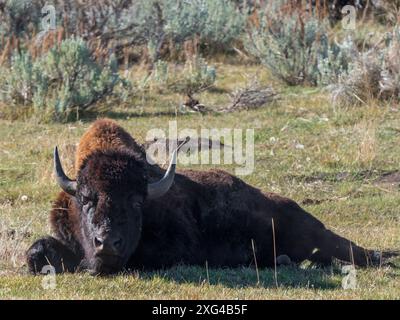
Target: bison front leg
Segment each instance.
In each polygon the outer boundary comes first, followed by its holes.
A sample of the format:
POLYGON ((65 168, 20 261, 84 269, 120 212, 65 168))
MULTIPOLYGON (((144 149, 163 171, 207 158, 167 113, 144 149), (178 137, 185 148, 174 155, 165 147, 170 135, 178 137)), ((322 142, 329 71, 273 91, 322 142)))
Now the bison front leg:
POLYGON ((365 249, 327 229, 322 229, 317 232, 316 246, 316 250, 310 258, 311 261, 322 265, 327 265, 331 263, 333 258, 348 262, 360 266, 368 266, 379 265, 381 257, 379 253, 375 251, 365 249))
POLYGON ((30 272, 36 274, 41 272, 43 267, 47 265, 50 265, 55 268, 55 273, 70 272, 75 272, 80 264, 81 258, 78 254, 74 253, 72 249, 67 246, 60 241, 50 236, 38 240, 29 248, 26 255, 28 267, 30 272))

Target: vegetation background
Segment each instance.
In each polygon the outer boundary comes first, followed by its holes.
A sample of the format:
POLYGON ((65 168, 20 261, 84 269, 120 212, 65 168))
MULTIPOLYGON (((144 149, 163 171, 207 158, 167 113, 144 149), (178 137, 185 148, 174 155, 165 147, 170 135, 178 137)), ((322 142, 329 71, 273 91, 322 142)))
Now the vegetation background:
MULTIPOLYGON (((58 190, 52 174, 52 148, 58 144, 69 173, 73 175, 74 148, 81 135, 94 119, 105 116, 115 119, 143 144, 148 130, 156 127, 167 129, 169 120, 177 120, 179 128, 255 128, 255 172, 242 178, 251 185, 292 198, 336 232, 364 246, 377 249, 400 248, 399 182, 400 94, 400 1, 280 0, 273 1, 233 0, 172 0, 62 1, 0 0, 0 298, 101 299, 182 299, 400 299, 399 261, 395 259, 392 266, 356 270, 356 289, 343 290, 341 265, 338 261, 329 268, 314 268, 307 262, 299 267, 285 267, 274 270, 259 270, 260 280, 253 264, 235 269, 213 269, 185 266, 154 272, 139 272, 102 278, 81 274, 56 276, 54 290, 45 285, 49 278, 28 276, 23 253, 34 240, 49 232, 48 211, 58 190)), ((234 165, 222 165, 224 169, 234 173, 234 165)), ((206 169, 212 166, 192 165, 194 169, 206 169)))

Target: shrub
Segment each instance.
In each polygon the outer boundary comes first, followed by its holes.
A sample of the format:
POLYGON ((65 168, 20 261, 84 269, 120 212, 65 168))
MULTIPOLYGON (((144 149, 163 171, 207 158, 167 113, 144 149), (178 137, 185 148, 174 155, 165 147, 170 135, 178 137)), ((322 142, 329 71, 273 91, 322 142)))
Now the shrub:
POLYGON ((227 0, 213 1, 215 0, 195 0, 191 1, 181 0, 167 0, 163 1, 155 0, 140 0, 140 4, 136 13, 136 20, 149 49, 151 60, 156 61, 160 56, 160 50, 167 40, 172 42, 175 46, 179 46, 186 41, 196 39, 200 40, 200 44, 207 44, 214 47, 223 48, 239 38, 245 26, 246 20, 246 15, 240 12, 231 1, 227 0))
POLYGON ((12 58, 10 70, 4 67, 0 68, 0 100, 15 105, 27 105, 31 103, 33 98, 36 84, 35 83, 39 74, 36 75, 37 70, 34 66, 31 56, 25 52, 21 54, 17 54, 12 58))
POLYGON ((380 91, 379 86, 379 82, 381 78, 381 57, 373 50, 364 53, 360 53, 358 57, 350 64, 348 72, 345 72, 340 75, 337 82, 327 87, 331 92, 332 101, 336 104, 345 105, 356 105, 361 103, 365 103, 370 99, 378 96, 380 91))
POLYGON ((361 103, 365 103, 370 99, 375 99, 386 100, 393 99, 400 102, 400 61, 398 54, 400 47, 400 30, 397 26, 382 42, 383 46, 377 46, 365 52, 358 52, 349 66, 348 71, 341 74, 337 82, 330 86, 332 100, 336 103, 348 105, 356 105, 361 103))
MULTIPOLYGON (((104 56, 102 52, 112 49, 120 57, 128 51, 136 54, 135 47, 140 46, 146 46, 149 50, 149 57, 152 63, 162 57, 161 50, 167 44, 174 44, 169 47, 176 47, 188 40, 199 39, 202 45, 225 49, 234 39, 239 39, 246 23, 246 14, 242 14, 232 1, 226 0, 130 0, 99 0, 77 1, 54 0, 50 2, 56 7, 56 26, 63 30, 63 37, 75 36, 84 39, 99 55, 104 56)), ((34 39, 38 32, 42 30, 41 19, 42 15, 41 9, 48 2, 44 0, 31 1, 27 0, 6 0, 3 8, 0 2, 0 46, 4 49, 8 40, 17 37, 25 40, 20 42, 23 49, 27 49, 30 44, 28 38, 34 39)), ((6 52, 9 57, 16 42, 11 40, 6 52)))
POLYGON ((216 78, 216 71, 214 67, 208 65, 206 61, 202 58, 198 56, 194 56, 194 57, 186 62, 182 71, 183 72, 178 73, 170 87, 176 92, 190 96, 194 94, 207 89, 212 86, 215 82, 216 78))
POLYGON ((122 81, 118 75, 116 60, 112 57, 102 65, 95 62, 90 51, 82 39, 69 39, 62 42, 59 47, 54 47, 44 56, 33 60, 29 53, 17 54, 13 56, 10 68, 2 67, 0 81, 0 100, 10 105, 17 107, 22 105, 32 107, 38 115, 44 114, 50 115, 56 120, 64 121, 74 114, 78 117, 83 112, 96 103, 112 95, 117 84, 122 81))
POLYGON ((212 86, 216 80, 216 71, 213 66, 209 66, 203 57, 194 56, 183 65, 175 64, 169 64, 162 60, 157 61, 151 74, 140 80, 136 83, 135 87, 140 89, 161 92, 174 92, 189 96, 204 90, 212 86))
POLYGON ((330 44, 325 55, 319 57, 318 62, 318 84, 324 86, 332 84, 337 82, 339 78, 342 74, 347 73, 351 63, 358 54, 358 51, 355 44, 350 36, 347 36, 342 43, 335 43, 330 44))
POLYGON ((347 69, 347 52, 341 47, 331 43, 328 38, 328 23, 324 20, 319 20, 313 17, 303 18, 301 14, 294 12, 291 16, 275 10, 265 11, 265 16, 261 16, 259 25, 254 25, 249 28, 247 36, 244 43, 246 50, 259 59, 261 63, 271 71, 272 75, 283 81, 289 85, 298 85, 303 84, 312 85, 325 84, 331 78, 337 77, 339 70, 343 70, 347 69))
MULTIPOLYGON (((318 47, 315 41, 319 26, 317 22, 311 20, 306 22, 303 30, 301 27, 302 22, 299 16, 296 18, 288 17, 283 21, 278 23, 274 18, 268 16, 261 24, 258 28, 254 27, 249 32, 245 46, 248 51, 259 59, 261 63, 267 67, 274 76, 290 85, 294 85, 306 83, 316 84, 317 78, 317 65, 315 64, 318 47)), ((318 39, 323 39, 319 35, 318 39)), ((323 41, 328 41, 324 38, 323 41)))
POLYGON ((41 7, 36 1, 26 0, 7 0, 5 1, 1 1, 0 4, 1 9, 0 12, 0 35, 3 36, 16 35, 20 35, 25 32, 29 31, 29 28, 34 28, 38 24, 40 17, 40 11, 41 7))
POLYGON ((399 56, 400 48, 400 27, 395 27, 390 35, 390 38, 386 40, 390 43, 389 44, 383 53, 384 57, 382 66, 380 86, 381 91, 381 95, 385 98, 394 98, 400 102, 400 60, 399 56))
POLYGON ((68 34, 73 34, 86 40, 91 36, 102 36, 109 40, 111 35, 115 36, 119 36, 118 31, 125 35, 127 32, 131 32, 135 25, 130 20, 128 25, 127 20, 122 18, 128 14, 130 8, 135 8, 136 0, 95 0, 77 1, 55 0, 50 1, 44 0, 4 0, 0 2, 0 21, 2 21, 0 28, 0 34, 11 35, 20 34, 27 31, 32 35, 42 30, 41 19, 43 15, 41 11, 46 4, 53 5, 56 9, 56 22, 59 26, 62 25, 68 34))
POLYGON ((379 1, 374 2, 375 12, 376 17, 377 15, 378 21, 380 21, 385 25, 390 24, 395 25, 399 23, 400 23, 400 1, 398 0, 381 0, 379 1))
POLYGON ((227 0, 213 1, 215 0, 195 0, 193 1, 173 1, 166 7, 166 16, 167 23, 166 27, 169 33, 175 42, 181 42, 197 34, 204 43, 218 44, 220 46, 226 45, 239 38, 244 29, 246 21, 246 15, 241 13, 231 1, 227 0))

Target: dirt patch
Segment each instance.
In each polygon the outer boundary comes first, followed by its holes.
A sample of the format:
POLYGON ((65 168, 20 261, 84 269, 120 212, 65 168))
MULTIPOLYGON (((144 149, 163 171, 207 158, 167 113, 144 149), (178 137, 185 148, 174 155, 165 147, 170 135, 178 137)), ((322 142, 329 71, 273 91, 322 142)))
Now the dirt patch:
POLYGON ((346 196, 344 197, 340 197, 326 198, 318 199, 306 198, 301 201, 300 200, 300 204, 305 205, 318 205, 322 203, 329 202, 345 201, 345 200, 349 199, 350 196, 346 196))
MULTIPOLYGON (((371 183, 383 191, 392 192, 400 188, 400 171, 390 171, 368 170, 357 172, 341 172, 333 174, 331 173, 317 173, 310 176, 297 176, 292 178, 306 183, 325 182, 329 182, 360 181, 371 183)), ((360 193, 354 193, 345 197, 339 197, 318 199, 308 198, 303 199, 300 203, 304 205, 317 205, 326 202, 346 200, 350 197, 354 198, 362 196, 362 192, 360 193)))
POLYGON ((374 170, 361 170, 363 171, 351 172, 344 171, 342 172, 334 173, 318 172, 308 176, 290 176, 290 178, 307 183, 319 182, 320 181, 331 182, 354 181, 364 181, 362 180, 371 181, 378 183, 384 182, 387 183, 400 183, 400 171, 374 170))
POLYGON ((384 174, 382 174, 379 178, 374 181, 377 183, 381 183, 400 184, 400 171, 395 171, 384 174))

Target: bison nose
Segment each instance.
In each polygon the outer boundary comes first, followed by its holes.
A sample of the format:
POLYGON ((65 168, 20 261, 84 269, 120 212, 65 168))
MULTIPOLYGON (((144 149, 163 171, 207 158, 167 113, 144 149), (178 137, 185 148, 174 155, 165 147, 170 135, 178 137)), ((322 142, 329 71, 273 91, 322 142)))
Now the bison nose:
POLYGON ((118 250, 122 247, 123 241, 121 237, 107 235, 102 237, 97 235, 94 239, 94 244, 96 252, 96 254, 114 254, 118 253, 118 250))

